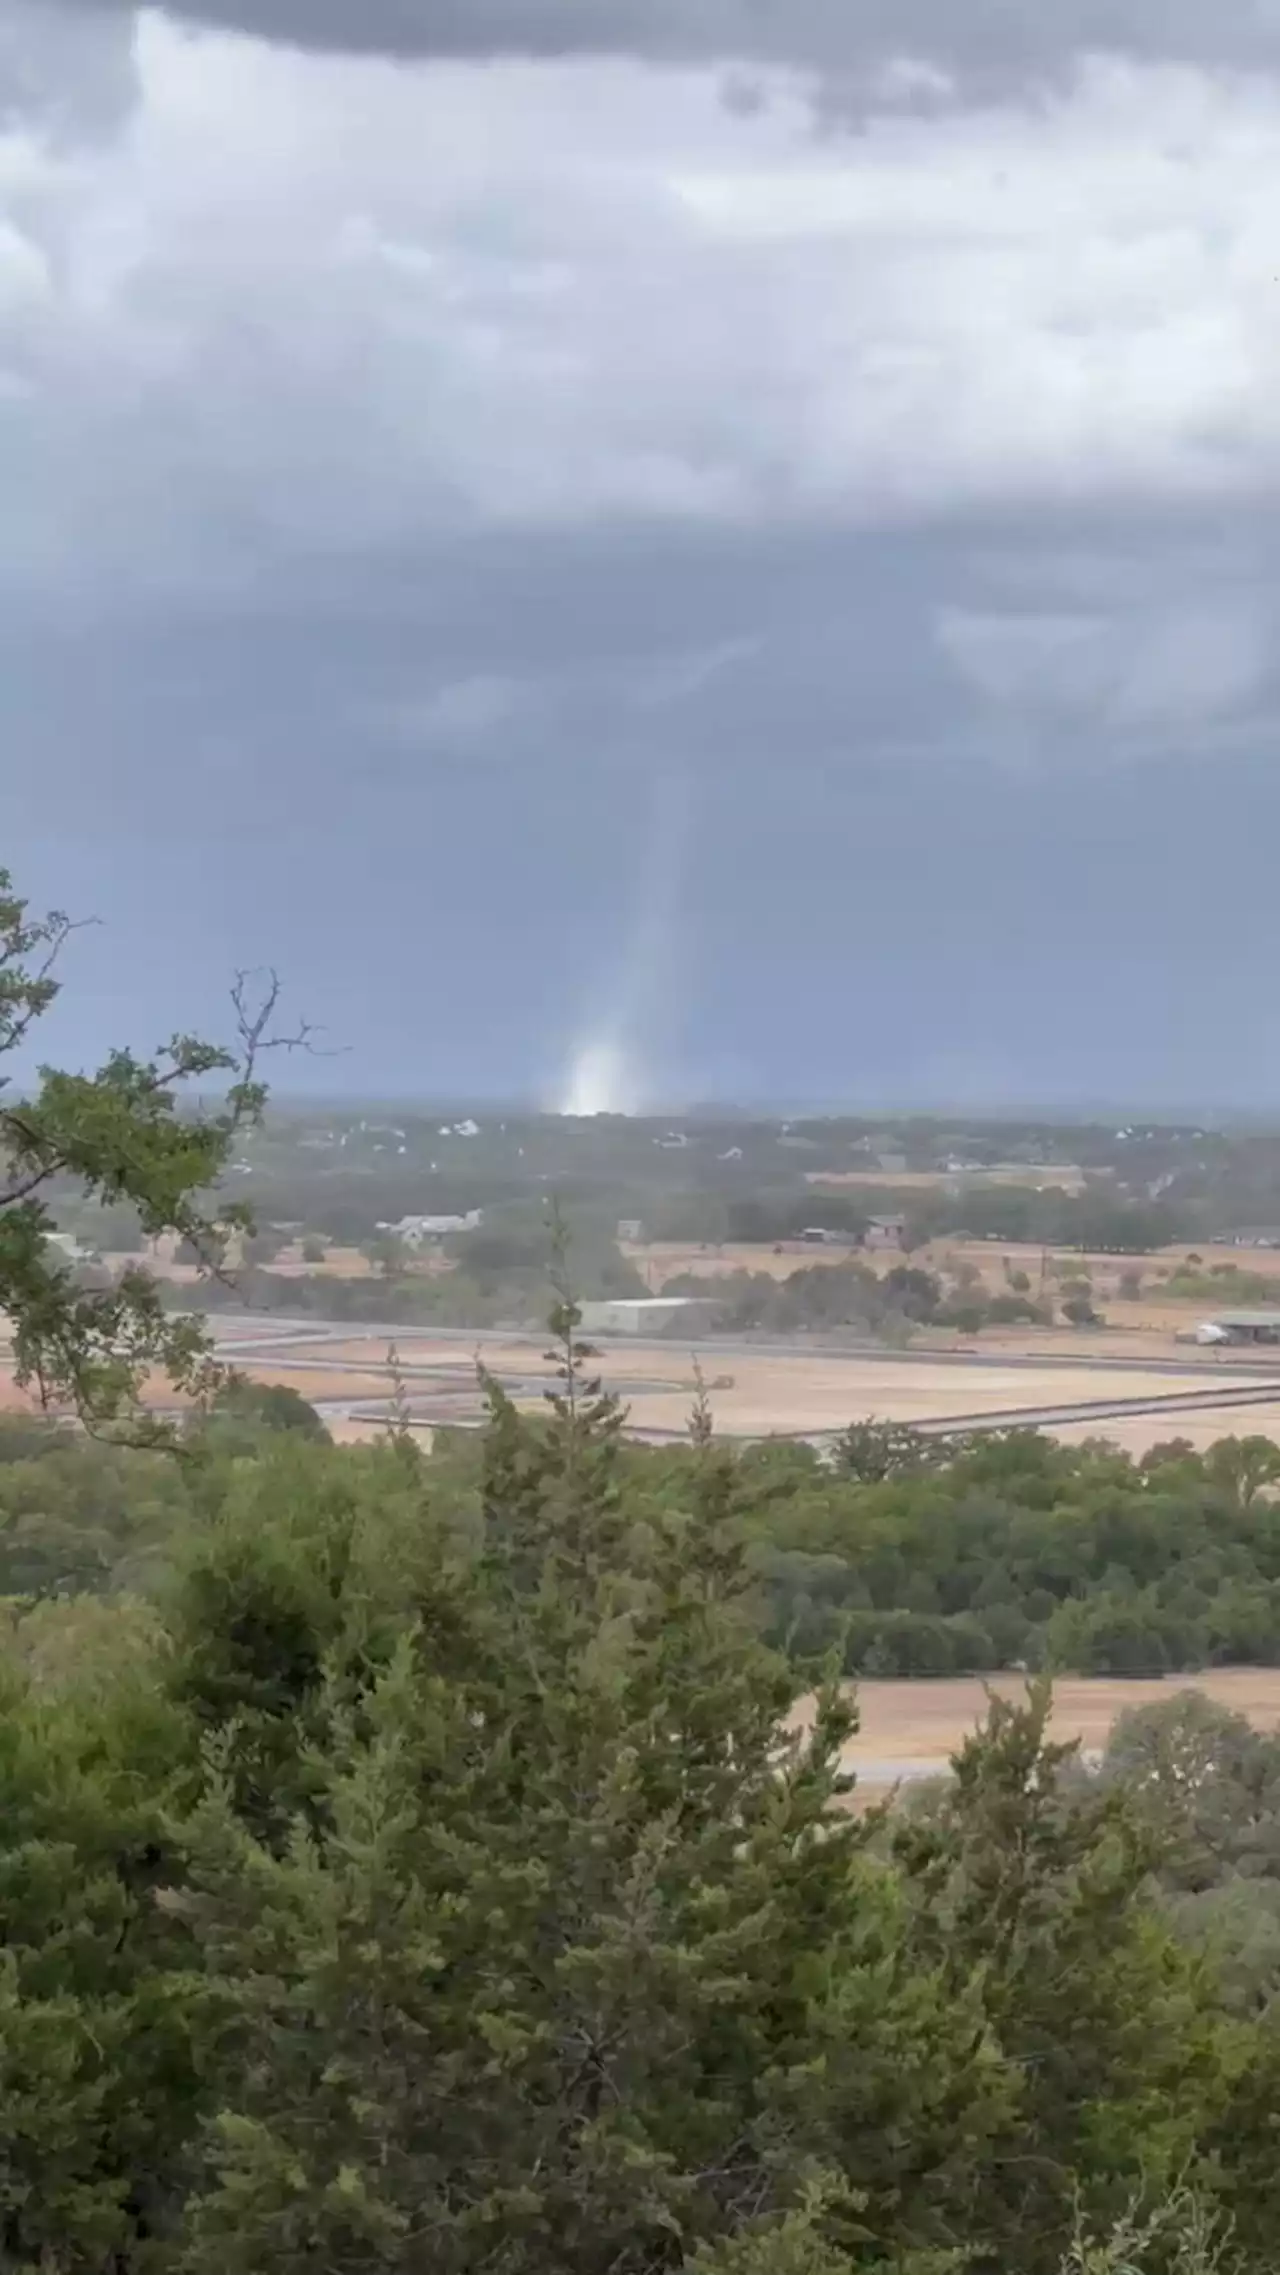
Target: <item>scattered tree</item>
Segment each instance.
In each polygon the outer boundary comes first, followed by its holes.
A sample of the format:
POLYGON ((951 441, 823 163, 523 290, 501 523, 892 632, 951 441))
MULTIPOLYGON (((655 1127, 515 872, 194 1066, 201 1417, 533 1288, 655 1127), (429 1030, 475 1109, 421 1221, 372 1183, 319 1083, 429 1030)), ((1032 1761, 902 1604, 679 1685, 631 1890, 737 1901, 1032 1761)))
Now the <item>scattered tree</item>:
MULTIPOLYGON (((18 1089, 16 1072, 0 1084, 0 1305, 12 1321, 15 1378, 49 1405, 65 1403, 99 1426, 135 1413, 144 1376, 158 1369, 185 1393, 205 1391, 215 1377, 208 1340, 195 1321, 167 1312, 158 1285, 141 1266, 131 1266, 110 1286, 82 1287, 51 1247, 51 1189, 67 1180, 96 1207, 132 1206, 147 1237, 170 1233, 190 1242, 210 1271, 220 1269, 230 1229, 249 1223, 246 1209, 210 1197, 239 1134, 259 1118, 265 1094, 258 1074, 263 1053, 283 1040, 273 1029, 279 986, 270 973, 256 994, 252 975, 240 975, 234 987, 236 1042, 228 1048, 179 1034, 152 1060, 116 1050, 96 1075, 78 1075, 43 1067, 32 1088, 18 1089), (229 1082, 224 1104, 217 1111, 200 1111, 194 1102, 199 1088, 216 1077, 229 1082)), ((57 964, 75 928, 63 913, 35 917, 0 870, 0 1053, 20 1062, 40 1020, 58 996, 57 964)))
POLYGON ((327 1443, 329 1435, 318 1412, 291 1384, 263 1384, 234 1373, 222 1382, 211 1401, 209 1410, 214 1423, 233 1425, 236 1436, 252 1443, 260 1433, 291 1433, 327 1443))
POLYGON ((840 1475, 863 1484, 880 1483, 891 1478, 919 1474, 935 1465, 943 1451, 938 1440, 905 1424, 870 1419, 851 1423, 835 1444, 833 1462, 840 1475))

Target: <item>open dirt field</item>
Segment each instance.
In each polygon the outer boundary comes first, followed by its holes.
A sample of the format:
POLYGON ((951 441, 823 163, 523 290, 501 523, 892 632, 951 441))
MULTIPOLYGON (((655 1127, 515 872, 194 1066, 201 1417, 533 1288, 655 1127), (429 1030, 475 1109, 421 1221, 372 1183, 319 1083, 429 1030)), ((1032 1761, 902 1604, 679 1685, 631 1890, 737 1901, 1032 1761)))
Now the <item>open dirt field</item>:
MULTIPOLYGON (((1193 1386, 1185 1378, 1134 1371, 1117 1377, 1086 1365, 1040 1370, 848 1359, 717 1356, 704 1369, 716 1425, 727 1438, 837 1431, 858 1417, 921 1423, 952 1416, 1026 1411, 1116 1397, 1159 1399, 1193 1386)), ((1152 1446, 1178 1436, 1203 1451, 1225 1435, 1266 1435, 1280 1443, 1280 1383, 1274 1402, 1235 1408, 1197 1408, 1058 1423, 1053 1433, 1069 1444, 1102 1435, 1138 1457, 1152 1446)), ((617 1386, 638 1433, 683 1433, 697 1392, 691 1357, 677 1347, 669 1351, 610 1349, 598 1363, 605 1382, 617 1386)), ((384 1347, 374 1342, 329 1352, 306 1368, 292 1366, 282 1350, 239 1361, 256 1380, 295 1387, 309 1400, 363 1404, 385 1399, 393 1390, 384 1347)), ((431 1381, 406 1371, 405 1388, 412 1409, 427 1418, 461 1419, 474 1403, 474 1360, 458 1344, 397 1346, 400 1368, 440 1370, 431 1381)), ((484 1363, 511 1388, 519 1405, 532 1406, 553 1377, 534 1346, 488 1346, 484 1363)), ((1229 1387, 1252 1378, 1217 1369, 1213 1386, 1229 1387)))
MULTIPOLYGON (((321 1262, 309 1263, 302 1253, 302 1243, 295 1242, 277 1252, 269 1265, 270 1272, 285 1278, 314 1277, 362 1280, 378 1277, 378 1268, 359 1248, 347 1246, 329 1246, 321 1262)), ((446 1276, 457 1268, 455 1260, 430 1248, 417 1254, 407 1252, 400 1267, 405 1277, 432 1278, 446 1276)))
POLYGON ((963 1189, 985 1186, 1024 1187, 1033 1190, 1059 1190, 1074 1193, 1084 1190, 1087 1180, 1085 1171, 1076 1165, 1040 1166, 1014 1163, 993 1165, 985 1169, 956 1171, 938 1170, 893 1173, 875 1169, 813 1171, 806 1173, 806 1181, 813 1186, 839 1189, 869 1187, 892 1191, 937 1190, 944 1187, 963 1189))
MULTIPOLYGON (((1025 1685, 1019 1676, 997 1676, 984 1683, 978 1678, 930 1681, 864 1681, 855 1687, 861 1727, 845 1751, 844 1766, 857 1772, 868 1788, 884 1789, 901 1777, 942 1774, 951 1753, 985 1717, 988 1690, 1012 1699, 1022 1695, 1025 1685)), ((1267 1731, 1280 1727, 1280 1668, 1230 1668, 1159 1679, 1064 1678, 1055 1684, 1052 1735, 1059 1740, 1078 1740, 1088 1755, 1102 1750, 1116 1717, 1125 1710, 1165 1699, 1187 1689, 1200 1691, 1267 1731)), ((804 1702, 796 1717, 802 1726, 811 1713, 811 1702, 804 1702)))
MULTIPOLYGON (((363 1281, 377 1276, 378 1267, 358 1247, 335 1245, 327 1247, 323 1260, 311 1263, 304 1257, 301 1242, 295 1241, 278 1250, 266 1268, 283 1279, 310 1277, 363 1281)), ((170 1247, 161 1246, 155 1254, 146 1256, 146 1267, 154 1276, 177 1285, 193 1285, 203 1277, 198 1265, 177 1263, 170 1247)), ((407 1255, 402 1266, 407 1277, 440 1277, 457 1268, 454 1260, 430 1250, 420 1255, 407 1255)), ((139 1261, 138 1257, 110 1252, 103 1260, 115 1273, 139 1261)))
MULTIPOLYGON (((696 1367, 701 1365, 717 1428, 727 1438, 833 1434, 858 1418, 926 1425, 992 1416, 1051 1428, 1067 1442, 1103 1435, 1135 1454, 1177 1435, 1202 1448, 1229 1434, 1264 1434, 1280 1442, 1280 1365, 1270 1374, 1240 1363, 1240 1354, 1180 1349, 1179 1360, 1196 1362, 1188 1372, 1161 1371, 1171 1347, 1152 1335, 1143 1366, 1135 1338, 1080 1336, 1069 1331, 997 1338, 988 1335, 957 1364, 955 1338, 950 1353, 921 1345, 910 1355, 769 1348, 688 1347, 675 1338, 660 1344, 609 1343, 592 1363, 625 1404, 637 1435, 683 1436, 697 1392, 696 1367), (1061 1409, 1151 1400, 1153 1410, 1143 1414, 1062 1416, 1061 1409), (1198 1403, 1201 1379, 1206 1397, 1235 1388, 1266 1391, 1260 1402, 1221 1406, 1198 1403), (1031 1347, 1057 1363, 1040 1367, 1014 1363, 1031 1347), (1099 1363, 1123 1351, 1138 1362, 1119 1370, 1099 1363)), ((232 1332, 235 1363, 261 1383, 291 1386, 337 1419, 337 1408, 375 1405, 391 1396, 394 1385, 386 1334, 319 1334, 278 1322, 256 1322, 232 1332)), ((504 1382, 519 1405, 535 1406, 554 1375, 541 1341, 469 1342, 400 1332, 394 1342, 411 1410, 425 1423, 469 1421, 477 1417, 476 1358, 504 1382)), ((30 1408, 33 1402, 15 1389, 0 1343, 0 1410, 30 1408)), ((172 1389, 158 1378, 149 1388, 150 1403, 173 1405, 172 1389)))
POLYGON ((322 1261, 311 1264, 303 1257, 301 1242, 294 1242, 277 1252, 270 1262, 270 1272, 289 1279, 313 1274, 322 1277, 350 1279, 366 1279, 375 1276, 376 1268, 358 1247, 329 1246, 322 1261))
POLYGON ((1096 1302, 1105 1313, 1109 1334, 1156 1333, 1170 1340, 1233 1301, 1228 1293, 1216 1299, 1170 1297, 1163 1284, 1193 1255, 1200 1260, 1190 1268, 1200 1277, 1224 1266, 1274 1283, 1273 1301, 1280 1307, 1280 1251, 1242 1250, 1231 1247, 1183 1244, 1146 1255, 1124 1256, 1046 1251, 1033 1245, 942 1239, 913 1254, 911 1261, 948 1274, 965 1267, 977 1272, 985 1288, 994 1294, 1008 1285, 1005 1268, 1027 1274, 1033 1297, 1054 1296, 1059 1282, 1052 1276, 1055 1264, 1091 1278, 1096 1302), (1136 1272, 1143 1286, 1136 1299, 1121 1293, 1121 1280, 1136 1272))
MULTIPOLYGON (((718 1245, 674 1242, 620 1243, 623 1255, 636 1266, 654 1293, 659 1293, 667 1280, 690 1273, 719 1279, 740 1271, 760 1273, 782 1281, 807 1265, 836 1266, 853 1261, 875 1264, 881 1259, 865 1256, 858 1249, 793 1242, 778 1244, 727 1243, 718 1245)), ((887 1263, 904 1259, 889 1257, 887 1263)))
MULTIPOLYGON (((1194 1379, 1136 1368, 1119 1375, 1090 1364, 1086 1349, 1075 1363, 1041 1370, 995 1363, 967 1366, 930 1359, 708 1350, 701 1361, 718 1427, 727 1437, 840 1430, 856 1417, 921 1423, 956 1416, 1027 1412, 1107 1399, 1162 1399, 1194 1387, 1194 1379)), ((292 1384, 310 1399, 360 1403, 388 1395, 391 1385, 384 1339, 353 1336, 319 1346, 300 1340, 240 1361, 259 1381, 292 1384)), ((659 1347, 612 1344, 593 1362, 629 1405, 632 1424, 639 1432, 678 1433, 684 1429, 696 1391, 693 1353, 676 1342, 659 1347)), ((412 1405, 427 1416, 440 1401, 452 1411, 473 1392, 475 1357, 460 1341, 404 1336, 396 1341, 397 1358, 412 1405), (415 1374, 416 1369, 431 1369, 431 1380, 415 1374)), ((1136 1448, 1172 1436, 1204 1433, 1206 1443, 1231 1431, 1280 1430, 1280 1376, 1274 1403, 1255 1409, 1166 1413, 1113 1423, 1095 1421, 1070 1425, 1071 1435, 1129 1433, 1136 1448)), ((537 1343, 486 1343, 483 1363, 510 1386, 519 1403, 533 1402, 553 1374, 537 1343)), ((1257 1377, 1219 1364, 1205 1372, 1214 1389, 1256 1383, 1257 1377)))
MULTIPOLYGON (((1117 1396, 1158 1398, 1182 1387, 1177 1378, 1133 1372, 1120 1383, 1084 1365, 1042 1373, 990 1366, 970 1370, 928 1363, 808 1358, 786 1359, 761 1355, 725 1361, 732 1386, 710 1392, 717 1427, 727 1435, 803 1434, 839 1430, 858 1417, 918 1424, 958 1416, 1034 1411, 1047 1404, 1056 1407, 1117 1396)), ((632 1421, 641 1429, 678 1430, 687 1418, 688 1397, 660 1392, 632 1399, 632 1421)), ((1247 1423, 1237 1414, 1219 1415, 1214 1435, 1252 1425, 1252 1408, 1247 1423)), ((1167 1417, 1154 1432, 1159 1438, 1175 1434, 1167 1417)), ((1108 1425, 1094 1423, 1094 1435, 1108 1425)))
MULTIPOLYGON (((1105 1350, 1113 1356, 1155 1356, 1164 1353, 1215 1309, 1214 1301, 1169 1297, 1163 1283, 1194 1253, 1200 1260, 1197 1271, 1228 1265, 1275 1282, 1275 1303, 1280 1307, 1280 1251, 1248 1251, 1207 1245, 1197 1250, 1184 1245, 1140 1256, 1053 1253, 1035 1245, 942 1238, 903 1257, 892 1252, 865 1253, 857 1249, 801 1243, 700 1245, 683 1243, 635 1244, 624 1250, 656 1294, 670 1278, 690 1273, 710 1279, 745 1270, 781 1280, 808 1266, 835 1267, 852 1260, 881 1274, 904 1262, 951 1279, 970 1272, 988 1296, 1008 1291, 1010 1274, 1026 1274, 1033 1300, 1056 1304, 1061 1294, 1055 1268, 1089 1277, 1106 1322, 1105 1350), (1142 1294, 1132 1299, 1121 1292, 1122 1277, 1135 1273, 1142 1279, 1142 1294)), ((980 1348, 1045 1355, 1080 1341, 1069 1328, 985 1329, 980 1348)), ((964 1340, 951 1333, 941 1339, 950 1348, 964 1340)), ((1227 1308, 1231 1298, 1222 1296, 1217 1308, 1227 1308)))
POLYGON ((1175 1415, 1152 1414, 1112 1418, 1102 1422, 1066 1423, 1056 1426, 1051 1434, 1065 1444, 1074 1444, 1102 1436, 1138 1460, 1156 1444, 1166 1444, 1172 1439, 1187 1440, 1198 1453, 1203 1453, 1225 1436, 1265 1436, 1280 1445, 1280 1397, 1275 1403, 1232 1410, 1211 1408, 1181 1410, 1175 1415))

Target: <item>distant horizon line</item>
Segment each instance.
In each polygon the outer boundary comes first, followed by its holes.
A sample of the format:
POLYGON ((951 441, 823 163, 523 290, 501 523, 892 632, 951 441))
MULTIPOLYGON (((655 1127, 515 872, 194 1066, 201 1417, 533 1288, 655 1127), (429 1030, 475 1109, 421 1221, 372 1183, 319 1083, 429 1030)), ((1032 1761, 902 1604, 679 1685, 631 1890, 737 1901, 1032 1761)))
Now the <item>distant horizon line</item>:
POLYGON ((416 1094, 381 1092, 332 1094, 271 1088, 267 1110, 343 1115, 392 1111, 444 1118, 513 1116, 523 1119, 633 1123, 738 1121, 961 1122, 998 1124, 1036 1122, 1056 1126, 1125 1128, 1136 1123, 1168 1129, 1252 1124, 1273 1125, 1280 1120, 1280 1099, 1273 1104, 1114 1101, 1105 1098, 1071 1103, 1031 1099, 974 1104, 941 1099, 927 1104, 883 1101, 871 1103, 793 1098, 662 1101, 634 1111, 581 1116, 567 1115, 535 1098, 467 1094, 416 1094))

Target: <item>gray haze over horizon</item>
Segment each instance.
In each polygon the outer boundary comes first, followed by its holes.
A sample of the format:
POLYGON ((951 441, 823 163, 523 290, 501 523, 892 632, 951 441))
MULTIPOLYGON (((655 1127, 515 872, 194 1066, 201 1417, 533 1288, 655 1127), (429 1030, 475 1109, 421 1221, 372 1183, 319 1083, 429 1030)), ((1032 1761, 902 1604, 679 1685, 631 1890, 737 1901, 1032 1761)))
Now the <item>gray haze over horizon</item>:
POLYGON ((223 1020, 231 968, 269 962, 343 1055, 290 1066, 283 1087, 328 1094, 564 1100, 573 1064, 604 1070, 619 1102, 715 1097, 909 1106, 1280 1107, 1280 775, 1280 248, 1280 0, 1070 0, 1050 15, 983 0, 194 0, 179 14, 89 0, 0 3, 0 635, 7 863, 30 896, 103 920, 76 938, 41 1047, 75 1062, 223 1020))

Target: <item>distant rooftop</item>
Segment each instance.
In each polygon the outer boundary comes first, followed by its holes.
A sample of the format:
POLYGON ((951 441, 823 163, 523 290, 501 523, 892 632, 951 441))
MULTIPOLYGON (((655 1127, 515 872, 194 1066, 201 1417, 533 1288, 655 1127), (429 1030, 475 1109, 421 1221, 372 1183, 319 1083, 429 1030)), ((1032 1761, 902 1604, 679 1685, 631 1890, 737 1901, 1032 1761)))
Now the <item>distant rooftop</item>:
POLYGON ((606 1309, 639 1312, 677 1309, 706 1305, 707 1298, 682 1294, 672 1294, 646 1297, 614 1296, 591 1300, 589 1307, 596 1310, 606 1309))

